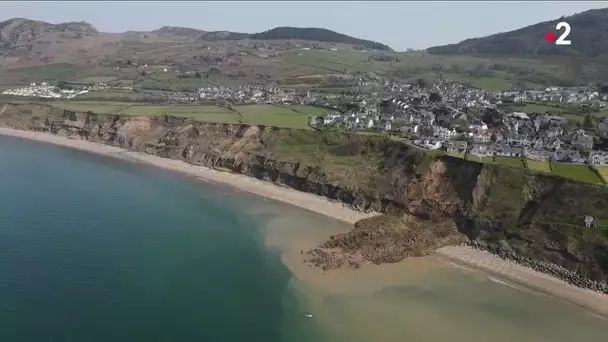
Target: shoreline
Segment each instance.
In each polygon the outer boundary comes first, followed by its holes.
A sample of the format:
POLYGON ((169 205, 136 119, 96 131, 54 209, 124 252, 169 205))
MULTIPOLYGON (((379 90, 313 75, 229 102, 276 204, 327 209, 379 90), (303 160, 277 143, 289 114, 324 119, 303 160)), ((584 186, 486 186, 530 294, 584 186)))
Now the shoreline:
MULTIPOLYGON (((152 166, 181 173, 209 183, 228 186, 234 189, 288 204, 336 220, 352 224, 361 219, 377 215, 377 213, 366 213, 355 211, 342 204, 320 196, 277 185, 251 177, 189 164, 182 161, 128 150, 113 146, 41 132, 27 131, 0 127, 0 135, 32 140, 56 145, 152 166)), ((478 250, 465 246, 449 246, 438 249, 434 255, 474 268, 483 273, 489 273, 525 286, 535 291, 549 295, 588 309, 608 319, 608 296, 569 284, 559 279, 511 261, 505 260, 489 252, 478 250)), ((374 268, 383 266, 369 265, 374 268)))
POLYGON ((41 132, 27 131, 0 127, 0 135, 26 139, 79 150, 137 163, 141 163, 171 171, 175 171, 205 182, 229 186, 235 189, 295 206, 326 217, 351 224, 365 218, 377 215, 377 213, 366 213, 353 210, 341 203, 323 197, 264 181, 251 177, 189 164, 180 160, 165 158, 154 155, 126 150, 118 147, 41 132))
POLYGON ((562 300, 591 311, 604 319, 608 319, 608 295, 573 285, 553 276, 535 270, 512 261, 506 260, 490 252, 464 246, 445 246, 435 250, 435 255, 442 259, 452 261, 459 267, 472 268, 473 271, 484 273, 489 279, 495 276, 522 286, 534 292, 562 300))

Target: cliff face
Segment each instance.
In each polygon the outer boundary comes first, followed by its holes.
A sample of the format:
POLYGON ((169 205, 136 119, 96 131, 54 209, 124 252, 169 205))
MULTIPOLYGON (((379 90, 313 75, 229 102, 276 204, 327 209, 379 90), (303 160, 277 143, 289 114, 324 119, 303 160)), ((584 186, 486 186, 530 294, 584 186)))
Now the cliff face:
MULTIPOLYGON (((608 232, 602 228, 584 228, 583 215, 592 215, 597 221, 608 218, 608 187, 601 185, 577 183, 555 176, 526 173, 520 169, 503 166, 487 165, 429 153, 399 142, 378 137, 229 124, 210 124, 177 117, 136 117, 67 112, 40 105, 0 105, 0 126, 69 136, 205 166, 243 174, 335 199, 360 210, 372 210, 404 217, 408 226, 415 226, 417 232, 424 231, 425 227, 437 227, 441 244, 459 241, 454 232, 458 231, 498 251, 556 264, 586 278, 608 281, 608 232)), ((423 233, 396 232, 396 222, 379 219, 360 223, 350 235, 335 237, 323 247, 353 252, 361 261, 392 262, 409 255, 421 255, 429 248, 438 246, 423 233), (423 241, 417 248, 403 248, 402 238, 423 241), (365 225, 384 228, 366 230, 365 225)))

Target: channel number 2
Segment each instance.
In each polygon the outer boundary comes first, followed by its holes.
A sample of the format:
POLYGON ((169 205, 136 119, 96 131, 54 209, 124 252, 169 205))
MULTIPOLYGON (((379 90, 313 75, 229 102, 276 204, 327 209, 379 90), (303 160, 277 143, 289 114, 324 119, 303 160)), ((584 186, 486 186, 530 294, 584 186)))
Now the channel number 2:
POLYGON ((569 35, 571 31, 571 29, 570 25, 566 22, 559 22, 556 26, 556 30, 558 31, 564 28, 563 32, 555 42, 555 45, 571 45, 571 41, 566 39, 569 35))

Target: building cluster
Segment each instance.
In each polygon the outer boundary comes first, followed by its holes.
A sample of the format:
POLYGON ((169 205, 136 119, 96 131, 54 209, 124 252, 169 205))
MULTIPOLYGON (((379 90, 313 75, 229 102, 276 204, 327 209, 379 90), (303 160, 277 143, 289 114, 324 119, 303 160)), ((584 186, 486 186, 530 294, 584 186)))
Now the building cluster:
POLYGON ((521 90, 489 92, 446 81, 427 89, 412 85, 385 84, 385 93, 392 96, 379 100, 372 97, 358 96, 347 111, 331 111, 327 115, 311 118, 310 124, 318 127, 328 125, 350 130, 371 130, 409 137, 417 147, 429 149, 441 149, 458 154, 468 153, 479 156, 509 156, 574 163, 587 163, 595 165, 608 165, 608 153, 595 146, 596 139, 608 138, 608 116, 591 127, 576 125, 548 110, 536 113, 527 113, 514 111, 517 107, 516 103, 544 100, 548 102, 575 102, 585 106, 592 106, 597 110, 606 109, 608 94, 601 94, 593 89, 575 88, 567 89, 549 88, 543 91, 531 91, 521 90), (504 104, 514 104, 506 108, 504 104))
MULTIPOLYGON (((596 165, 608 165, 608 153, 596 147, 598 139, 608 139, 608 115, 591 125, 574 125, 556 111, 546 110, 563 103, 585 107, 587 111, 598 113, 607 108, 608 96, 590 88, 548 88, 542 91, 530 90, 508 90, 491 92, 469 87, 459 83, 444 80, 430 87, 381 80, 376 77, 365 76, 358 79, 358 84, 373 85, 377 91, 336 94, 325 94, 307 90, 300 91, 267 86, 209 86, 185 92, 175 91, 137 91, 148 96, 148 100, 162 102, 190 102, 214 105, 232 105, 257 103, 282 105, 289 104, 308 104, 329 109, 326 115, 310 118, 310 126, 333 126, 352 131, 369 130, 407 137, 419 148, 446 150, 451 153, 466 153, 478 156, 508 156, 576 163, 588 163, 596 165), (538 112, 527 113, 517 110, 518 106, 544 101, 538 112)), ((39 84, 32 83, 29 87, 6 90, 2 94, 48 98, 70 98, 94 90, 109 89, 105 84, 68 89, 43 83, 39 84)))
POLYGON ((62 98, 72 98, 80 94, 86 93, 90 90, 86 89, 79 90, 71 89, 61 89, 54 85, 50 85, 45 82, 39 83, 41 84, 32 83, 28 86, 22 88, 8 89, 2 92, 2 95, 24 96, 28 97, 45 98, 57 99, 62 98))
POLYGON ((299 98, 295 91, 272 87, 252 86, 226 87, 216 86, 218 87, 210 87, 200 88, 198 91, 198 96, 202 102, 211 101, 225 101, 232 104, 253 103, 283 104, 296 102, 299 98))

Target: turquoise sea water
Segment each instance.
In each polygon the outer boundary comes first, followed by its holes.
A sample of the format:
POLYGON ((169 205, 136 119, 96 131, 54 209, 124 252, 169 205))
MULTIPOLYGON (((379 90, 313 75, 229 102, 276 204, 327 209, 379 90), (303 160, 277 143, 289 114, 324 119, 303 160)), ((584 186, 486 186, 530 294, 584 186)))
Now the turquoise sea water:
POLYGON ((147 342, 161 341, 274 342, 377 342, 407 341, 412 342, 511 342, 605 342, 608 335, 608 321, 594 317, 577 307, 536 294, 517 290, 430 259, 322 275, 298 262, 299 241, 310 248, 307 238, 325 240, 328 230, 345 230, 349 227, 301 210, 150 167, 35 142, 0 136, 0 342, 78 341, 147 342), (315 313, 312 320, 302 317, 308 311, 315 313))
POLYGON ((259 234, 260 218, 248 216, 227 192, 168 172, 72 150, 0 136, 0 341, 262 341, 305 340, 313 333, 309 327, 298 333, 285 335, 285 331, 297 331, 303 316, 296 312, 294 299, 285 291, 290 275, 277 256, 264 248, 259 234))

